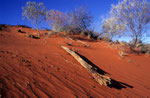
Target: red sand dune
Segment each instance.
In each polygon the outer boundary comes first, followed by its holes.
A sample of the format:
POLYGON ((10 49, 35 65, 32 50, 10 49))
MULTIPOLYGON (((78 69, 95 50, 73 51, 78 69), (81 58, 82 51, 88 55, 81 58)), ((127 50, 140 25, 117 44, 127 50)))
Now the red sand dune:
MULTIPOLYGON (((115 48, 118 46, 102 41, 95 42, 86 40, 81 40, 91 46, 85 48, 84 45, 76 41, 68 39, 64 37, 53 35, 52 36, 39 39, 35 39, 27 37, 22 33, 17 32, 17 29, 20 29, 25 32, 32 33, 36 33, 36 31, 30 28, 25 28, 14 26, 7 26, 8 30, 4 30, 0 31, 0 97, 41 97, 45 98, 48 97, 63 97, 67 98, 78 97, 123 97, 121 98, 130 97, 146 97, 150 96, 150 73, 149 75, 150 67, 150 56, 142 54, 138 55, 133 54, 129 54, 123 58, 118 55, 118 51, 125 49, 120 45, 118 45, 119 49, 115 48), (91 64, 96 66, 100 69, 98 71, 102 74, 104 74, 112 78, 112 85, 106 86, 102 86, 97 83, 88 72, 85 68, 84 68, 70 55, 64 50, 59 46, 64 45, 70 48, 70 49, 78 51, 79 54, 83 56, 91 62, 91 64), (71 43, 73 46, 69 46, 65 43, 71 43)), ((48 31, 40 31, 44 33, 48 31)))

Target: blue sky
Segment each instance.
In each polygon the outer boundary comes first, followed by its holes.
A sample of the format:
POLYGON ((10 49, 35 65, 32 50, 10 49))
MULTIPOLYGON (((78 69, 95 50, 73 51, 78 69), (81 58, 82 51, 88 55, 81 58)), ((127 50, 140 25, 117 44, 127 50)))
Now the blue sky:
MULTIPOLYGON (((110 9, 112 3, 115 4, 119 1, 117 0, 31 0, 29 1, 43 2, 46 7, 48 10, 55 9, 65 12, 69 11, 75 8, 82 6, 83 4, 87 4, 88 9, 90 12, 94 17, 94 23, 97 27, 96 28, 97 30, 101 30, 100 29, 101 16, 105 15, 110 9)), ((0 24, 9 24, 13 25, 22 24, 32 26, 29 21, 25 20, 22 20, 22 6, 24 6, 28 0, 0 0, 0 24)))
MULTIPOLYGON (((117 4, 119 0, 31 0, 29 1, 43 2, 47 9, 48 10, 54 9, 59 10, 65 12, 69 11, 75 8, 77 8, 83 5, 84 4, 86 4, 88 9, 90 12, 94 17, 94 23, 96 30, 100 32, 101 30, 100 23, 101 25, 101 17, 106 15, 109 11, 111 7, 111 4, 117 4)), ((27 25, 33 27, 34 27, 29 21, 25 19, 24 21, 22 18, 22 6, 24 6, 28 0, 0 0, 0 24, 5 24, 16 25, 20 24, 21 25, 27 25)), ((121 40, 128 40, 128 38, 121 38, 121 40)), ((148 39, 146 39, 146 42, 150 42, 148 37, 148 39)), ((46 24, 42 26, 44 27, 48 26, 46 24)))

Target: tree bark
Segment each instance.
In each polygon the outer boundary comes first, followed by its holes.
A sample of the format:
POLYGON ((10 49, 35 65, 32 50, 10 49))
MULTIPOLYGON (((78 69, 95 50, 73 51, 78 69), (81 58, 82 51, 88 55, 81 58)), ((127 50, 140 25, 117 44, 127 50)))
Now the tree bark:
POLYGON ((137 35, 136 37, 133 45, 135 47, 137 43, 138 37, 137 39, 137 35))
POLYGON ((37 22, 35 23, 38 34, 39 38, 40 36, 40 32, 38 27, 37 22))

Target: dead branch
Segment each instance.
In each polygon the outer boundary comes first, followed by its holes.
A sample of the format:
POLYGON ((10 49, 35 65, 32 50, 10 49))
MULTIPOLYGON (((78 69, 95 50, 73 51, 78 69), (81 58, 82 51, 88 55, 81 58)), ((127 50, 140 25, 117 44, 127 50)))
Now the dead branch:
POLYGON ((106 85, 111 84, 111 80, 110 77, 103 75, 99 73, 95 70, 97 68, 95 68, 91 65, 89 64, 85 61, 77 54, 75 52, 64 46, 61 46, 61 47, 74 57, 84 68, 86 68, 93 77, 100 85, 103 85, 108 86, 106 85))

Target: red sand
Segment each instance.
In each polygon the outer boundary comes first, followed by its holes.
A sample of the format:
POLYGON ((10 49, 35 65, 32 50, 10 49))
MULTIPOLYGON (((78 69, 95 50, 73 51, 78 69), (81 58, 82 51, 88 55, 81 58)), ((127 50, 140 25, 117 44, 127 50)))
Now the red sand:
MULTIPOLYGON (((84 45, 76 41, 71 40, 64 37, 56 36, 52 36, 48 38, 34 39, 25 36, 25 34, 17 32, 17 29, 21 29, 23 31, 32 33, 36 33, 36 31, 32 29, 28 28, 24 28, 13 26, 7 26, 11 30, 8 32, 4 30, 0 32, 0 94, 1 97, 44 97, 42 98, 51 97, 66 97, 70 98, 75 97, 123 97, 121 98, 128 97, 146 97, 150 96, 150 76, 149 72, 150 68, 150 58, 146 55, 139 55, 129 54, 125 57, 121 59, 117 52, 120 51, 115 48, 109 48, 109 43, 103 42, 105 41, 92 42, 85 40, 84 42, 88 43, 91 47, 84 47, 84 45), (64 45, 74 50, 78 50, 79 53, 84 56, 94 64, 102 70, 104 70, 99 73, 104 73, 103 71, 108 72, 105 74, 113 79, 113 84, 108 87, 99 85, 92 77, 85 68, 84 68, 70 55, 64 50, 59 46, 64 45), (74 46, 67 46, 66 43, 70 43, 74 46)), ((116 45, 111 45, 112 47, 116 47, 116 45)), ((40 31, 43 32, 48 32, 46 31, 40 31)))

